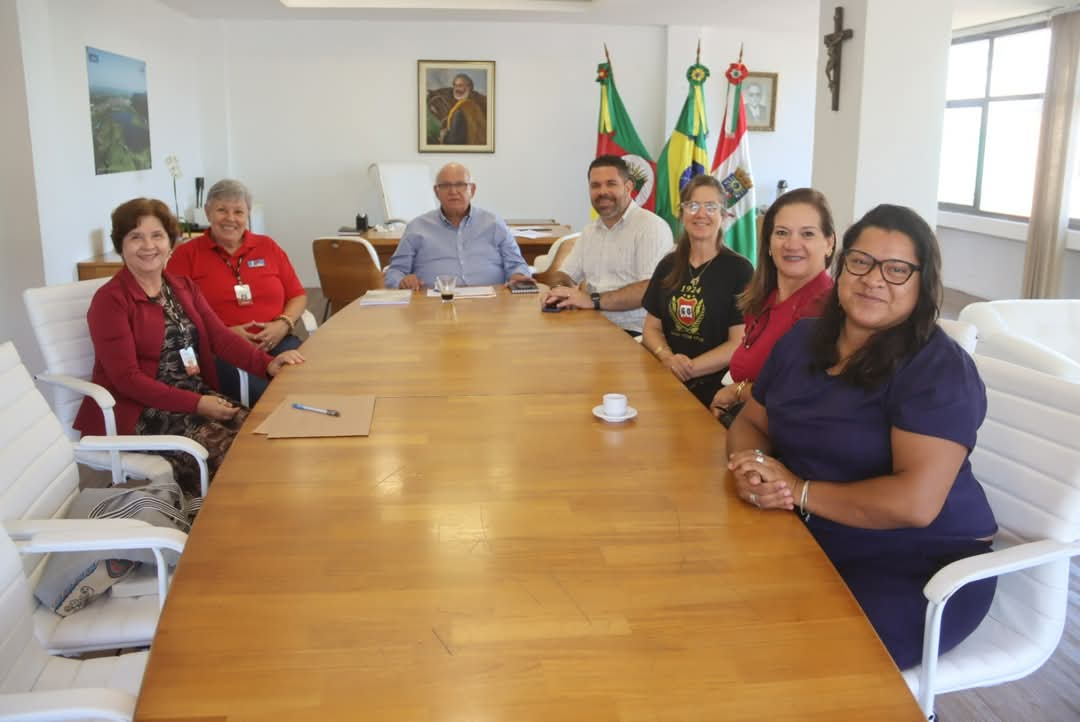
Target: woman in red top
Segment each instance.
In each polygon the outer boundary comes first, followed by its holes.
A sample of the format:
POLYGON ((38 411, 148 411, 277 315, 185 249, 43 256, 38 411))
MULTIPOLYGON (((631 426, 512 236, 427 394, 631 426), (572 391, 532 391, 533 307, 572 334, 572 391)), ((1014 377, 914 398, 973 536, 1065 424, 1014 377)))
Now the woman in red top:
POLYGON ((834 283, 827 271, 833 257, 836 241, 832 214, 824 194, 809 188, 799 188, 780 196, 766 212, 758 245, 758 265, 746 290, 739 296, 739 308, 744 312, 744 337, 731 358, 730 371, 734 383, 718 390, 710 404, 715 414, 728 426, 749 395, 753 383, 775 343, 801 318, 818 316, 834 283))
MULTIPOLYGON (((225 178, 209 188, 204 208, 210 225, 206 233, 183 244, 176 249, 168 265, 169 273, 190 277, 195 281, 218 316, 233 332, 259 349, 275 356, 283 351, 298 348, 301 342, 292 332, 307 305, 306 293, 285 251, 271 237, 254 233, 247 229, 252 203, 251 193, 241 182, 225 178)), ((219 358, 217 369, 222 391, 236 400, 240 400, 239 379, 236 368, 219 358)), ((265 389, 265 382, 253 376, 250 380, 250 404, 254 405, 265 389)))
MULTIPOLYGON (((175 434, 194 439, 207 448, 209 472, 213 476, 248 413, 219 394, 215 358, 219 356, 258 376, 275 376, 285 364, 303 363, 303 357, 295 349, 273 357, 228 330, 213 311, 192 279, 170 275, 163 270, 179 235, 179 224, 163 201, 141 198, 126 202, 113 211, 111 239, 125 266, 95 294, 86 317, 96 357, 91 379, 114 394, 117 431, 121 434, 175 434)), ((201 493, 197 463, 187 454, 170 452, 163 454, 173 468, 175 478, 185 492, 196 496, 201 493)), ((95 402, 85 398, 73 425, 84 434, 104 434, 104 417, 95 402)))

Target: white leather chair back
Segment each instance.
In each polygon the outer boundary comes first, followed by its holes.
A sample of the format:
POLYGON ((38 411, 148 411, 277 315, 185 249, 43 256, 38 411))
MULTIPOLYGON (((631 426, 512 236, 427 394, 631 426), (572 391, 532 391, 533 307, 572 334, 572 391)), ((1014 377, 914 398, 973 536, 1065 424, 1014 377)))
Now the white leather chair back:
POLYGON ((580 231, 559 237, 549 248, 547 253, 538 256, 534 259, 533 268, 533 273, 540 273, 548 270, 555 259, 561 246, 566 242, 570 240, 576 241, 581 235, 580 231))
MULTIPOLYGON (((78 490, 79 478, 72 445, 24 366, 13 344, 7 341, 0 345, 0 521, 16 519, 49 519, 63 516, 78 490)), ((27 554, 24 559, 27 574, 35 579, 42 557, 27 554)))
MULTIPOLYGON (((31 325, 46 365, 45 372, 71 375, 86 380, 90 379, 95 358, 86 318, 93 295, 110 279, 105 278, 27 289, 22 294, 31 325)), ((77 440, 80 435, 71 428, 83 398, 81 395, 55 385, 52 389, 53 408, 71 439, 77 440)))
POLYGON ((0 692, 25 692, 30 690, 47 663, 48 656, 37 640, 34 633, 32 593, 24 573, 19 553, 14 542, 0 530, 0 692))

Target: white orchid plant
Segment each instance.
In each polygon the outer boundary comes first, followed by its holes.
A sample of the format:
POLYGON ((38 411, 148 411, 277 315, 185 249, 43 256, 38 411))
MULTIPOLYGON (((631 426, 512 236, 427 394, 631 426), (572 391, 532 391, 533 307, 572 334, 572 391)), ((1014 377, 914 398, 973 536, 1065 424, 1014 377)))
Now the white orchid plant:
POLYGON ((182 175, 182 173, 178 159, 175 155, 170 155, 165 158, 165 165, 173 180, 174 202, 174 207, 176 212, 176 216, 179 222, 181 217, 179 213, 177 187, 177 181, 182 175))

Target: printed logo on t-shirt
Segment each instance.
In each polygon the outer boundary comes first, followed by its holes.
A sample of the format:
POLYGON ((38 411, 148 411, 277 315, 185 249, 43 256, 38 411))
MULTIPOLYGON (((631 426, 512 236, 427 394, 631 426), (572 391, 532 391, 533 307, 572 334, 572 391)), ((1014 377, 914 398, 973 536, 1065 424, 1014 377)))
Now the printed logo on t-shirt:
POLYGON ((674 334, 701 341, 700 328, 705 316, 705 304, 701 296, 701 287, 697 284, 688 283, 683 285, 679 292, 672 297, 669 303, 669 313, 675 325, 673 330, 674 334))

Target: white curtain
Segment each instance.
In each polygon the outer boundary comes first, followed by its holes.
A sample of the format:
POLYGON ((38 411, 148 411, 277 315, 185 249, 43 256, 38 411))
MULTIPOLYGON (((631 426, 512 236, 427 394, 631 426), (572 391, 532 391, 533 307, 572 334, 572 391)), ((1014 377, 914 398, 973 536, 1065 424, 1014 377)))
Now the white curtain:
POLYGON ((1050 23, 1052 35, 1048 77, 1043 110, 1032 208, 1028 231, 1022 293, 1024 298, 1056 298, 1060 296, 1069 214, 1069 201, 1072 176, 1076 166, 1077 153, 1076 142, 1080 124, 1080 11, 1054 16, 1050 23))

